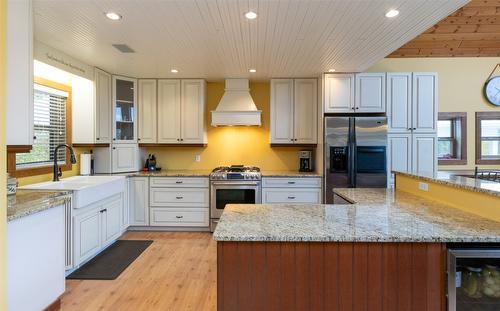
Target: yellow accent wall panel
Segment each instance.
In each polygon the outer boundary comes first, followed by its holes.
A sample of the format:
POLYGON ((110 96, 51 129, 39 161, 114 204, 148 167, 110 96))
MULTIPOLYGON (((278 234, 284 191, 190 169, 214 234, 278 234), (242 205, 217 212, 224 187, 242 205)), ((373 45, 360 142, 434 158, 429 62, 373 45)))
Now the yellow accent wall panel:
POLYGON ((426 181, 422 181, 417 178, 414 178, 400 175, 396 175, 396 180, 395 185, 396 189, 414 194, 418 196, 437 201, 457 209, 500 222, 500 197, 455 187, 426 181), (419 190, 419 182, 428 183, 428 191, 419 190))
POLYGON ((157 158, 158 165, 165 169, 196 169, 209 170, 222 165, 240 164, 257 166, 265 170, 298 170, 298 151, 306 148, 298 146, 286 147, 271 147, 270 142, 270 82, 258 82, 250 84, 250 93, 258 109, 262 110, 262 127, 235 126, 231 127, 211 127, 211 111, 216 108, 224 92, 224 82, 208 82, 207 87, 207 104, 205 118, 207 129, 208 143, 206 147, 172 147, 167 146, 147 148, 147 153, 154 153, 157 158), (196 154, 201 156, 201 162, 194 161, 196 154))

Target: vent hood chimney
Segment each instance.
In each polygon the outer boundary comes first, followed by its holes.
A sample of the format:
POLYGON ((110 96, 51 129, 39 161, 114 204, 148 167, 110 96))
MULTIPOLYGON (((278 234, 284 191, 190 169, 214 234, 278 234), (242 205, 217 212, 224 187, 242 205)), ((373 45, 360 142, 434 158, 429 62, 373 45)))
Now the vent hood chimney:
POLYGON ((215 111, 212 111, 212 126, 261 126, 261 110, 258 110, 249 92, 249 79, 225 79, 225 92, 218 105, 215 111))

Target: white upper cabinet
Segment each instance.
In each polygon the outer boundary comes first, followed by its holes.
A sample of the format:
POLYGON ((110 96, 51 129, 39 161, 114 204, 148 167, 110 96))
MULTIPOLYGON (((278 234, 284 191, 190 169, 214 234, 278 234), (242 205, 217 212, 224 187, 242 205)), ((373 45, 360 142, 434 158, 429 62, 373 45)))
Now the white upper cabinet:
POLYGON ((153 79, 139 79, 138 83, 138 141, 141 143, 155 143, 157 140, 157 100, 157 80, 153 79))
POLYGON ((386 88, 385 90, 386 77, 386 73, 362 73, 360 74, 356 74, 355 87, 355 112, 366 113, 384 113, 386 110, 386 88))
POLYGON ((181 84, 180 80, 169 80, 158 80, 158 143, 180 143, 181 96, 180 98, 181 90, 181 84))
POLYGON ((437 74, 433 73, 413 73, 413 93, 412 100, 413 98, 412 115, 412 129, 417 132, 422 133, 432 133, 437 131, 437 119, 438 109, 437 100, 438 102, 437 93, 437 74))
POLYGON ((341 113, 352 112, 354 111, 355 81, 355 74, 326 74, 324 78, 324 105, 325 103, 324 112, 327 113, 341 113))
POLYGON ((293 96, 294 98, 294 84, 293 79, 272 79, 271 82, 271 139, 271 143, 276 144, 288 144, 293 143, 293 131, 294 113, 293 109, 294 103, 293 96))
POLYGON ((411 129, 412 93, 412 73, 387 73, 387 106, 388 128, 389 132, 408 133, 412 130, 411 129))
POLYGON ((206 143, 205 113, 206 89, 206 82, 202 79, 188 79, 184 80, 162 79, 158 81, 158 97, 157 102, 158 120, 157 126, 158 130, 157 143, 166 144, 202 144, 206 143))
POLYGON ((137 112, 136 110, 137 106, 137 80, 132 78, 116 76, 113 76, 113 115, 113 139, 114 143, 137 143, 137 112))
POLYGON ((318 88, 316 79, 271 79, 271 144, 317 144, 317 96, 318 88))
POLYGON ((391 133, 435 133, 437 130, 437 116, 438 112, 437 95, 437 75, 434 73, 387 73, 387 101, 388 131, 391 133))
POLYGON ((7 3, 7 20, 6 24, 7 28, 6 57, 7 62, 6 71, 6 90, 7 108, 6 121, 7 145, 24 146, 31 146, 33 143, 33 55, 33 9, 31 0, 9 0, 7 3))
POLYGON ((318 117, 317 110, 317 98, 318 88, 316 79, 294 79, 294 142, 304 144, 317 144, 317 121, 318 117))
POLYGON ((112 120, 112 78, 110 74, 97 68, 94 69, 95 75, 95 82, 94 80, 95 89, 95 143, 110 143, 112 139, 112 128, 111 124, 112 120))
POLYGON ((181 80, 181 133, 180 142, 186 144, 201 144, 206 143, 206 132, 204 119, 205 113, 206 82, 202 79, 189 79, 185 80, 181 80))

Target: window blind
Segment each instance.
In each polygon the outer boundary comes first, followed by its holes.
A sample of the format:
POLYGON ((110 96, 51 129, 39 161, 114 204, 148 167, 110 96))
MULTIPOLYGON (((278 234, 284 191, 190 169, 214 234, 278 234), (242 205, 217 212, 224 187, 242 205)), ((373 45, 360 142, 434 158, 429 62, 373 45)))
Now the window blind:
MULTIPOLYGON (((68 97, 68 93, 60 90, 37 84, 34 84, 34 139, 33 148, 30 153, 16 155, 16 161, 17 167, 22 168, 51 165, 53 162, 53 154, 54 150, 57 145, 66 143, 66 105, 68 97)), ((63 164, 65 161, 66 148, 59 148, 58 155, 59 163, 63 164)))

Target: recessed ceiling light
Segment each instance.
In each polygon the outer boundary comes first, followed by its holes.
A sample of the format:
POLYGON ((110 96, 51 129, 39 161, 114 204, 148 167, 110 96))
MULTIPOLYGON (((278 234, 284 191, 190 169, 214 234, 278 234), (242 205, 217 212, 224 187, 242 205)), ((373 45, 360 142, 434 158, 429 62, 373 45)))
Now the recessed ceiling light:
POLYGON ((386 17, 391 18, 396 16, 400 13, 398 12, 400 11, 393 9, 389 10, 385 15, 386 17))
POLYGON ((105 14, 108 19, 114 20, 117 21, 115 20, 119 20, 123 17, 122 16, 116 13, 112 12, 109 12, 105 13, 105 14))
POLYGON ((252 73, 256 73, 256 69, 249 69, 249 72, 252 73))
POLYGON ((328 72, 335 72, 337 70, 333 69, 329 69, 328 72))
POLYGON ((177 73, 180 72, 176 69, 171 69, 171 73, 177 73))
POLYGON ((257 14, 255 12, 251 11, 250 11, 246 13, 245 12, 245 17, 248 19, 253 19, 257 18, 257 14))

